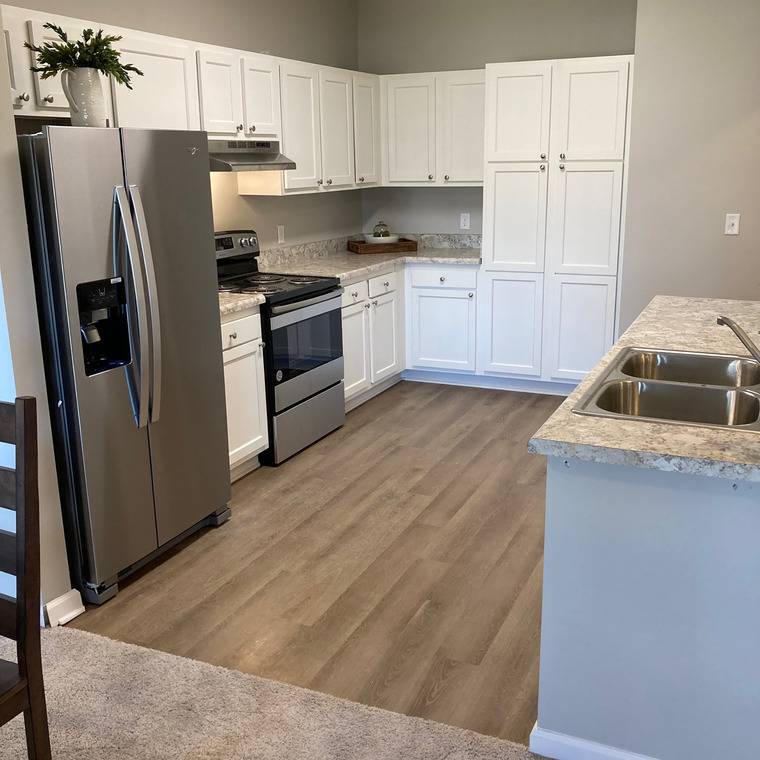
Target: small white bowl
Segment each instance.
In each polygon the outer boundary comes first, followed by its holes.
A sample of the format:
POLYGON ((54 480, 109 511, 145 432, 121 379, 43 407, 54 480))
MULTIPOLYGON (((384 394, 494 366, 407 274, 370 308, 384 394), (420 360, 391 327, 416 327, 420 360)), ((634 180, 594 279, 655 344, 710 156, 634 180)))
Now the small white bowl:
POLYGON ((394 243, 398 242, 399 238, 399 234, 394 234, 387 236, 375 236, 371 234, 364 234, 364 238, 366 243, 375 244, 390 243, 394 243))

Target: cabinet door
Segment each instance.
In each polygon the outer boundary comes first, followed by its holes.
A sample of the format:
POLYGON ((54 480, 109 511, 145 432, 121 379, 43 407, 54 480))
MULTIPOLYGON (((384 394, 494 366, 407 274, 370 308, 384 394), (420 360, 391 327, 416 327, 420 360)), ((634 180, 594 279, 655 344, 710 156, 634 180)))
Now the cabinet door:
POLYGON ((281 131, 280 100, 280 82, 279 67, 275 58, 266 55, 246 54, 241 61, 242 72, 245 132, 250 136, 279 139, 281 131))
POLYGON ((283 61, 280 68, 282 120, 282 152, 296 163, 297 169, 284 173, 286 189, 317 189, 322 181, 322 174, 319 125, 320 120, 319 81, 318 67, 293 61, 283 61))
POLYGON ((34 95, 34 87, 32 79, 32 73, 29 68, 32 64, 31 52, 23 47, 26 39, 25 24, 22 16, 17 14, 15 10, 4 6, 2 10, 2 15, 4 52, 7 59, 10 83, 10 91, 13 110, 23 113, 30 113, 35 110, 34 95))
MULTIPOLYGON (((39 73, 33 73, 36 107, 38 111, 51 112, 69 116, 69 106, 62 89, 60 75, 46 79, 42 79, 39 73)), ((45 20, 28 20, 28 32, 30 42, 37 46, 50 42, 61 43, 60 37, 53 31, 43 27, 45 20)), ((80 39, 85 28, 97 29, 99 25, 94 22, 69 20, 63 21, 53 17, 48 20, 57 24, 66 32, 70 40, 80 39)))
POLYGON ((528 273, 500 273, 494 274, 481 272, 478 290, 479 327, 478 332, 479 346, 478 371, 539 377, 541 372, 542 315, 543 309, 543 275, 528 273))
POLYGON ((116 125, 120 127, 136 127, 150 129, 194 130, 200 127, 197 72, 193 48, 189 44, 152 35, 137 34, 129 30, 116 30, 108 29, 109 33, 122 34, 124 38, 115 44, 121 52, 121 63, 133 63, 145 76, 132 76, 132 90, 112 81, 116 125))
POLYGON ((361 302, 342 308, 342 317, 345 397, 347 399, 370 387, 369 334, 369 302, 361 302))
POLYGON ((547 231, 547 271, 584 274, 616 275, 617 270, 620 233, 623 168, 622 162, 570 162, 550 165, 549 207, 551 211, 547 231))
POLYGON ((353 75, 354 136, 355 168, 356 183, 360 185, 377 184, 381 181, 380 155, 380 86, 378 77, 366 75, 353 75))
POLYGON ((547 163, 511 163, 491 164, 487 165, 484 192, 483 260, 485 269, 489 271, 543 271, 546 236, 547 206, 547 163))
POLYGON ((323 188, 340 187, 354 184, 353 92, 353 82, 350 74, 330 69, 319 69, 320 125, 323 188))
POLYGON ((230 468, 266 449, 268 445, 268 435, 264 378, 263 350, 258 339, 236 347, 223 351, 230 468))
POLYGON ((200 50, 197 55, 200 88, 201 128, 212 134, 237 136, 242 123, 243 110, 242 105, 241 78, 238 55, 200 50))
POLYGON ((371 383, 376 383, 400 371, 400 353, 398 339, 399 333, 397 295, 395 291, 370 300, 370 332, 371 383))
POLYGON ((552 75, 552 64, 547 62, 486 65, 486 161, 539 161, 548 159, 549 145, 552 75))
POLYGON ((405 75, 386 79, 388 130, 388 182, 428 184, 435 182, 436 136, 435 75, 405 75))
POLYGON ((562 61, 555 64, 552 112, 552 158, 563 157, 569 160, 623 160, 624 150, 629 71, 629 59, 612 58, 562 61))
POLYGON ((604 277, 568 275, 547 275, 548 286, 546 291, 547 307, 543 362, 546 379, 582 380, 614 343, 614 322, 616 291, 616 277, 604 277))
POLYGON ((474 184, 483 183, 485 112, 485 71, 480 71, 446 74, 437 76, 437 98, 439 113, 438 123, 441 128, 439 172, 438 181, 445 183, 463 183, 474 184))
POLYGON ((474 291, 445 288, 436 289, 413 288, 411 296, 412 320, 412 346, 411 359, 414 367, 468 371, 475 371, 475 345, 476 301, 474 291))

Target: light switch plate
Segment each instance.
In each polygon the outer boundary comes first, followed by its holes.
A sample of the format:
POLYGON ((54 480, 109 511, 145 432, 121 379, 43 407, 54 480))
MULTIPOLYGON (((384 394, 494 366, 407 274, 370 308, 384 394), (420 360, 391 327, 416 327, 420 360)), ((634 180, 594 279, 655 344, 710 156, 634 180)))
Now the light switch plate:
POLYGON ((740 223, 740 216, 742 215, 738 214, 726 214, 725 231, 724 235, 739 235, 740 223))
POLYGON ((284 225, 277 225, 277 240, 278 244, 283 244, 285 241, 285 229, 284 225))

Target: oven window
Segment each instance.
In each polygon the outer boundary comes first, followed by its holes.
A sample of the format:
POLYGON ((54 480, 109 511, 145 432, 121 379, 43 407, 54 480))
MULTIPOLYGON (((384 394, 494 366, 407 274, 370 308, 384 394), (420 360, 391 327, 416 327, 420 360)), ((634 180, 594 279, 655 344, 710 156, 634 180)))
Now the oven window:
POLYGON ((275 384, 281 383, 343 356, 341 310, 337 308, 322 314, 273 330, 272 337, 275 384))

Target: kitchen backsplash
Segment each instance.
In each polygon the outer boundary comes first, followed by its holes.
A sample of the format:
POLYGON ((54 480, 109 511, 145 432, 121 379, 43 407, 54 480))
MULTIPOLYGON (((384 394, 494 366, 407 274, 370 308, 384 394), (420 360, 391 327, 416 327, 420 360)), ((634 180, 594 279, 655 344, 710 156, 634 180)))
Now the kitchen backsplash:
MULTIPOLYGON (((347 240, 358 239, 363 239, 363 235, 352 235, 290 246, 277 247, 262 251, 259 263, 260 269, 264 271, 269 267, 284 265, 291 261, 302 261, 306 259, 313 259, 326 258, 347 251, 347 240)), ((420 248, 480 249, 483 237, 479 234, 438 234, 402 233, 401 237, 417 241, 420 248)))

